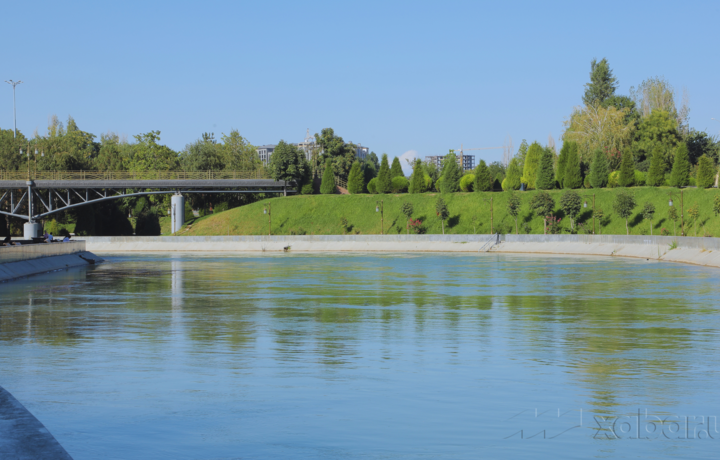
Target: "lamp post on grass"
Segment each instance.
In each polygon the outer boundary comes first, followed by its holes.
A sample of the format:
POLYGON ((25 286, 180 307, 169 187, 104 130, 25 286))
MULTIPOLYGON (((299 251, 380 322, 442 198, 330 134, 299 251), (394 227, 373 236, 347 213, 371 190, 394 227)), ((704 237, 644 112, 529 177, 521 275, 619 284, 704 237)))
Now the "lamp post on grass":
POLYGON ((376 212, 379 212, 381 217, 381 235, 385 234, 384 233, 383 226, 384 228, 384 205, 383 200, 379 200, 381 201, 376 201, 376 212))
POLYGON ((271 205, 269 202, 266 208, 265 207, 263 213, 268 215, 268 234, 270 237, 271 233, 271 205))
MULTIPOLYGON (((593 225, 593 236, 596 232, 595 231, 595 194, 589 195, 591 194, 586 194, 581 196, 586 197, 592 196, 592 205, 593 225)), ((587 201, 585 201, 583 207, 587 209, 588 205, 587 201)))
MULTIPOLYGON (((683 191, 684 190, 680 189, 681 212, 680 216, 681 218, 681 236, 685 236, 684 233, 684 208, 683 195, 683 191)), ((677 196, 677 195, 671 192, 667 194, 670 196, 669 203, 669 207, 673 207, 673 200, 672 198, 677 196)))

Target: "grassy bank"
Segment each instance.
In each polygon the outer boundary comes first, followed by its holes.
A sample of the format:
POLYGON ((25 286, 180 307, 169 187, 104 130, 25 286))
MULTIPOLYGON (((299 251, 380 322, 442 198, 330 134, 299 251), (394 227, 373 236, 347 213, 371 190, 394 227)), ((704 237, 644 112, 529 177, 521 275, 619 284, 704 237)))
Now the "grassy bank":
MULTIPOLYGON (((426 233, 434 234, 441 233, 441 223, 434 210, 439 193, 393 195, 319 195, 272 198, 195 220, 189 230, 180 232, 184 235, 257 235, 268 233, 268 217, 262 210, 269 204, 272 210, 272 233, 276 235, 303 234, 314 235, 341 234, 379 234, 381 229, 380 214, 375 211, 376 201, 384 200, 384 229, 387 234, 405 233, 405 217, 399 209, 404 201, 414 205, 413 218, 422 220, 426 233), (347 227, 343 228, 342 219, 347 219, 347 227)), ((443 195, 451 215, 445 224, 445 233, 456 234, 490 233, 490 198, 493 198, 494 230, 502 233, 515 232, 515 220, 506 212, 507 194, 502 192, 484 193, 460 193, 443 195)), ((670 188, 637 187, 629 189, 635 196, 638 205, 629 220, 631 234, 639 235, 650 234, 650 224, 642 219, 640 212, 644 203, 649 201, 655 205, 656 212, 653 222, 653 234, 660 234, 663 227, 673 234, 673 222, 669 220, 668 209, 669 193, 674 193, 675 206, 680 207, 679 190, 670 188)), ((720 192, 716 189, 684 189, 684 200, 686 235, 695 237, 695 226, 687 211, 694 204, 698 204, 700 212, 697 222, 697 236, 720 236, 720 218, 713 213, 713 200, 720 192)), ((596 208, 603 210, 605 215, 602 224, 596 222, 596 232, 606 234, 625 234, 625 220, 618 217, 611 208, 619 189, 581 191, 589 195, 595 194, 596 208)), ((522 199, 522 208, 518 221, 519 233, 543 233, 543 220, 530 212, 529 204, 536 191, 519 192, 522 199)), ((577 222, 586 225, 579 233, 592 232, 592 196, 587 196, 588 208, 583 208, 577 222)), ((559 198, 563 192, 549 191, 557 203, 555 215, 562 218, 563 233, 569 232, 570 222, 559 209, 559 198)), ((680 234, 680 220, 677 221, 677 234, 680 234)))

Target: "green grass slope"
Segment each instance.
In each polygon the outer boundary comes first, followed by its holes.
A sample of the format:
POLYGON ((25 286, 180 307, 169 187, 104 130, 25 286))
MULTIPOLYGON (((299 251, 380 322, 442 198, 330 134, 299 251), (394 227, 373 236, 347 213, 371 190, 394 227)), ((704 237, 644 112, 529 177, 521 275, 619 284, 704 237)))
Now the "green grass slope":
MULTIPOLYGON (((272 210, 272 235, 302 234, 315 235, 342 234, 381 234, 381 215, 375 211, 377 201, 384 201, 384 229, 386 234, 405 233, 405 217, 400 210, 402 202, 411 202, 414 207, 413 218, 423 221, 426 234, 441 234, 441 223, 434 211, 438 193, 391 195, 309 195, 272 198, 196 220, 189 231, 183 231, 182 235, 257 235, 268 234, 268 215, 262 211, 270 203, 272 210), (341 222, 346 218, 349 230, 344 229, 341 222)), ((506 210, 507 194, 503 192, 486 192, 482 193, 459 193, 443 195, 451 215, 445 225, 446 234, 490 233, 490 197, 493 201, 494 230, 503 233, 515 233, 515 222, 506 210)), ((629 189, 635 196, 638 205, 629 220, 630 233, 636 235, 650 235, 650 224, 642 219, 640 212, 645 202, 651 202, 657 207, 653 223, 653 234, 659 234, 664 227, 673 235, 673 224, 668 217, 669 192, 675 194, 674 201, 679 210, 680 198, 678 189, 665 188, 637 187, 629 189)), ((713 200, 720 192, 716 189, 684 189, 684 200, 686 235, 701 236, 720 236, 720 218, 713 213, 713 200), (686 211, 696 203, 699 207, 700 214, 695 224, 686 211)), ((603 225, 596 223, 598 234, 626 234, 625 221, 614 213, 612 204, 619 189, 579 190, 589 205, 581 211, 578 221, 592 232, 592 193, 596 195, 596 207, 604 211, 603 225)), ((518 223, 520 233, 543 233, 543 219, 531 214, 529 204, 536 191, 519 192, 522 199, 522 208, 518 223)), ((562 218, 563 233, 569 232, 570 222, 559 209, 559 200, 562 190, 550 191, 556 202, 556 215, 562 218)), ((680 223, 678 219, 676 234, 680 235, 680 223)), ((582 229, 579 233, 588 233, 582 229)))

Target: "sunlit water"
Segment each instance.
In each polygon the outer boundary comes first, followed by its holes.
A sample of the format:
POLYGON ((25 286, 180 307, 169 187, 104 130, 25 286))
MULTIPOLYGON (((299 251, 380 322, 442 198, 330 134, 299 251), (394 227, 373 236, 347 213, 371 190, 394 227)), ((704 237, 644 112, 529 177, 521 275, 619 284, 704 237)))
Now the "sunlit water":
POLYGON ((720 270, 642 260, 488 255, 209 255, 115 256, 105 264, 0 285, 0 383, 26 405, 48 428, 75 459, 306 459, 460 459, 529 457, 538 458, 716 458, 720 447, 719 341, 720 319, 717 302, 720 270))

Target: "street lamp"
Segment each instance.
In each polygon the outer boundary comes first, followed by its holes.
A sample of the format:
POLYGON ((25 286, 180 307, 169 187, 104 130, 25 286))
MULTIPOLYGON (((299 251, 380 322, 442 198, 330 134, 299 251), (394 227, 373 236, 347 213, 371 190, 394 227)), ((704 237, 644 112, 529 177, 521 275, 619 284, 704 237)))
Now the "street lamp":
MULTIPOLYGON (((591 194, 585 194, 587 195, 583 195, 583 197, 587 197, 592 196, 593 203, 592 206, 593 226, 593 236, 595 233, 595 194, 589 195, 591 194)), ((587 199, 584 203, 583 207, 586 208, 588 207, 587 199)))
MULTIPOLYGON (((680 189, 681 211, 681 236, 685 236, 684 233, 684 208, 683 195, 683 191, 684 190, 680 189)), ((668 193, 669 197, 669 207, 673 207, 673 200, 672 198, 677 195, 671 192, 668 193)))
POLYGON ((383 200, 379 200, 381 201, 376 201, 376 212, 379 212, 381 216, 381 235, 383 235, 384 219, 384 205, 383 200))
POLYGON ((269 224, 268 230, 268 234, 270 237, 271 233, 271 205, 269 202, 267 206, 263 211, 263 214, 267 214, 268 216, 268 226, 269 224))
POLYGON ((12 85, 13 87, 13 105, 14 127, 14 137, 15 139, 17 134, 16 123, 16 110, 15 105, 16 107, 15 100, 15 87, 19 84, 24 83, 21 81, 14 82, 13 80, 8 80, 4 82, 12 85))

